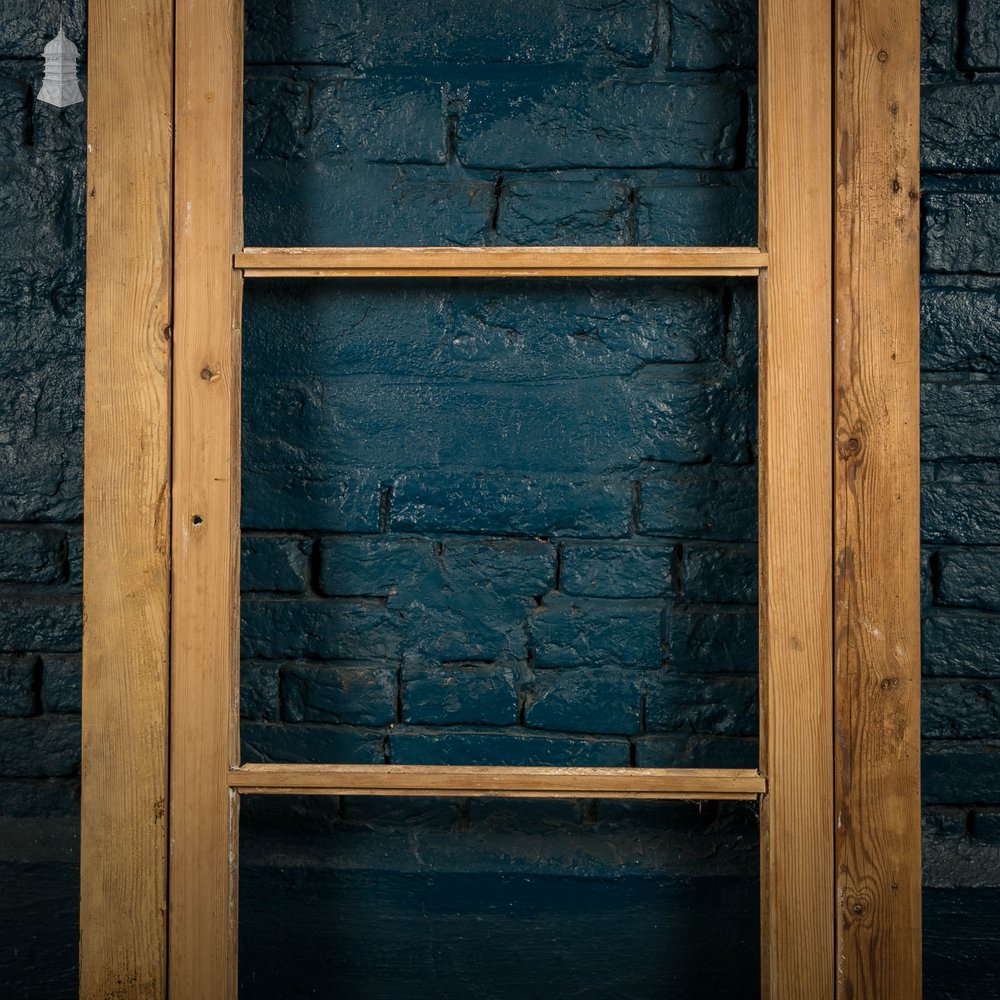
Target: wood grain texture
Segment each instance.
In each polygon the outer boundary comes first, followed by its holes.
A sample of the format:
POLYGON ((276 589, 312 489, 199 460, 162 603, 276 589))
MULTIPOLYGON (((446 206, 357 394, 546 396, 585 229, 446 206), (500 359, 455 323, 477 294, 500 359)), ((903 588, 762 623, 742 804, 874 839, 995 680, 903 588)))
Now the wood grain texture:
POLYGON ((919 0, 837 0, 837 11, 835 365, 836 570, 837 894, 838 997, 849 1000, 918 1000, 921 994, 921 894, 919 764, 920 607, 919 520, 919 0))
POLYGON ((237 863, 237 796, 228 789, 227 772, 237 761, 240 444, 240 322, 241 276, 232 266, 234 251, 241 246, 242 4, 237 0, 177 0, 176 91, 174 432, 170 820, 170 992, 172 1000, 235 996, 235 902, 237 863))
POLYGON ((489 247, 463 248, 433 247, 325 248, 253 248, 235 254, 235 266, 244 270, 246 277, 329 277, 333 278, 452 277, 510 278, 525 277, 642 276, 756 276, 767 263, 766 255, 756 248, 692 247, 489 247))
POLYGON ((166 996, 166 854, 169 546, 172 98, 173 0, 140 0, 128 5, 109 0, 91 0, 89 7, 88 141, 84 533, 85 537, 82 743, 80 996, 86 1000, 109 997, 160 998, 166 996))
POLYGON ((769 782, 761 816, 763 996, 783 1000, 830 1000, 834 993, 833 716, 832 639, 832 473, 829 452, 832 429, 832 0, 763 0, 761 7, 762 152, 765 165, 762 226, 770 267, 761 282, 760 399, 760 457, 761 770, 769 782))
POLYGON ((565 798, 626 798, 704 800, 753 799, 765 791, 765 782, 756 771, 741 769, 677 769, 463 766, 246 764, 230 773, 230 785, 244 793, 298 794, 302 793, 423 796, 428 795, 565 798))

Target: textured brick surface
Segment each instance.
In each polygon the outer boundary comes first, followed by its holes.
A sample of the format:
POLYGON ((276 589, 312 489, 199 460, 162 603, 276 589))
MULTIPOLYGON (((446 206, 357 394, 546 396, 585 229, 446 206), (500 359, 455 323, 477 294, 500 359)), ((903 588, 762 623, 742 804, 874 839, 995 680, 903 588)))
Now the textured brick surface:
POLYGON ((345 4, 330 12, 314 1, 282 6, 265 0, 248 4, 247 144, 248 240, 258 244, 557 243, 736 243, 753 241, 756 206, 752 178, 755 150, 749 119, 754 87, 755 11, 746 0, 705 4, 620 0, 591 4, 560 0, 540 18, 528 15, 529 5, 496 2, 462 11, 447 0, 424 0, 415 4, 345 4), (726 68, 725 76, 700 71, 726 68))
POLYGON ((0 716, 21 717, 33 715, 36 704, 36 687, 39 665, 34 657, 0 657, 0 716))
MULTIPOLYGON (((977 69, 1000 69, 1000 16, 995 5, 989 0, 968 0, 964 28, 964 42, 962 56, 966 64, 977 69)), ((951 5, 939 4, 943 7, 951 5)))
POLYGON ((1000 261, 995 253, 1000 237, 1000 194, 992 183, 978 184, 971 180, 965 183, 957 181, 928 190, 923 199, 924 215, 924 267, 929 272, 995 274, 1000 273, 1000 261))
MULTIPOLYGON (((248 288, 245 330, 242 703, 245 753, 253 760, 751 767, 756 759, 757 644, 752 562, 756 528, 754 289, 751 282, 593 281, 266 283, 248 288)), ((522 2, 247 0, 247 241, 294 244, 751 243, 756 237, 756 97, 754 0, 556 0, 545 8, 522 2)), ((0 816, 22 826, 0 829, 0 995, 75 996, 76 842, 79 748, 85 106, 59 110, 35 102, 42 46, 61 20, 86 56, 85 4, 44 2, 0 8, 0 816)), ((1000 457, 1000 263, 1000 8, 990 0, 923 0, 923 400, 925 925, 927 996, 967 998, 997 994, 1000 896, 998 760, 1000 457)), ((727 997, 756 983, 755 821, 749 811, 598 804, 330 804, 334 820, 297 798, 265 814, 257 905, 241 915, 261 966, 246 995, 275 996, 287 950, 268 915, 274 885, 298 885, 315 921, 286 905, 287 926, 321 926, 329 913, 309 890, 346 867, 314 845, 279 866, 286 840, 304 827, 373 844, 357 869, 401 872, 378 883, 337 883, 338 913, 378 912, 376 940, 398 943, 420 927, 409 968, 414 982, 463 981, 448 920, 456 899, 488 899, 469 918, 512 911, 508 885, 448 883, 447 907, 403 878, 405 866, 515 871, 537 887, 541 931, 592 912, 565 940, 584 985, 612 981, 579 944, 623 927, 631 966, 656 972, 618 985, 631 996, 692 995, 715 973, 727 997), (718 924, 723 900, 745 901, 738 933, 725 918, 735 974, 727 978, 688 924, 698 905, 718 924), (645 963, 633 929, 685 914, 669 962, 659 933, 645 963), (583 887, 588 873, 619 891, 628 872, 645 888, 604 902, 583 887), (461 836, 447 851, 436 838, 441 823, 461 836), (675 888, 650 895, 661 875, 675 888)), ((520 997, 562 995, 547 960, 519 979, 491 958, 488 970, 520 997)), ((527 936, 500 921, 491 937, 522 956, 527 936)), ((343 984, 366 978, 347 966, 343 984)))
POLYGON ((990 288, 943 288, 931 287, 923 289, 921 307, 921 367, 926 372, 957 373, 975 372, 992 375, 1000 374, 1000 292, 990 288))
POLYGON ((533 728, 604 734, 638 734, 643 728, 642 710, 643 682, 639 676, 620 677, 614 669, 597 667, 557 671, 538 671, 531 688, 525 715, 526 724, 533 728))
POLYGON ((404 668, 402 676, 402 721, 411 724, 449 725, 453 724, 510 726, 518 722, 522 668, 518 665, 505 664, 501 666, 485 665, 472 663, 438 668, 404 668))
POLYGON ((1000 545, 1000 479, 996 472, 1000 435, 995 419, 1000 329, 997 274, 998 192, 995 173, 999 156, 1000 108, 997 101, 1000 61, 1000 8, 989 0, 971 0, 964 4, 924 0, 922 144, 924 202, 922 322, 923 416, 922 525, 927 557, 923 638, 922 781, 925 810, 925 995, 968 997, 997 991, 993 970, 1000 950, 1000 929, 989 920, 996 907, 1000 870, 992 829, 1000 790, 996 781, 1000 756, 996 684, 1000 673, 1000 589, 995 546, 1000 545))
POLYGON ((396 721, 397 695, 397 667, 374 664, 355 664, 337 667, 322 665, 301 664, 285 666, 281 679, 285 718, 290 721, 347 723, 361 725, 382 725, 396 721))
POLYGON ((389 738, 390 759, 393 763, 443 765, 544 766, 628 766, 630 758, 629 741, 623 738, 586 736, 546 735, 529 732, 505 732, 453 729, 430 731, 397 726, 389 738))

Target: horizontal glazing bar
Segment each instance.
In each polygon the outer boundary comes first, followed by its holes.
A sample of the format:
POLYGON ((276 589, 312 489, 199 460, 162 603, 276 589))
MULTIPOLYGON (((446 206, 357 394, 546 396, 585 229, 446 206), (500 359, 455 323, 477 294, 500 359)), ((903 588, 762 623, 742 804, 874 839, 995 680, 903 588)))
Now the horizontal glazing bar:
POLYGON ((246 764, 229 772, 229 786, 244 794, 318 794, 524 798, 600 798, 623 799, 752 800, 766 791, 766 781, 756 770, 679 768, 673 769, 542 767, 283 764, 246 764))
POLYGON ((767 254, 758 248, 740 247, 486 247, 464 248, 436 247, 322 248, 270 248, 252 247, 235 254, 234 266, 248 277, 320 277, 343 278, 458 277, 503 278, 522 277, 612 277, 635 276, 668 277, 757 276, 767 265, 767 254))

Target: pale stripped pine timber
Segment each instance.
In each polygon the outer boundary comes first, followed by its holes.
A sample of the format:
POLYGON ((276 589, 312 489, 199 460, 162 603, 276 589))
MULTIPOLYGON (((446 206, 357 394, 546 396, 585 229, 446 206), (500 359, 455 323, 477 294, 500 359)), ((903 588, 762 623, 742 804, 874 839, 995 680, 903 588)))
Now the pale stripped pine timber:
POLYGON ((835 346, 836 727, 838 996, 844 1000, 919 1000, 921 993, 921 900, 919 732, 920 641, 919 468, 919 0, 837 0, 837 137, 835 297, 837 327, 835 346))
POLYGON ((170 1000, 236 996, 237 796, 228 789, 227 770, 238 761, 237 729, 240 448, 240 323, 241 275, 232 268, 233 253, 242 245, 241 165, 242 161, 242 4, 237 0, 177 0, 176 82, 174 431, 170 821, 170 1000))
POLYGON ((832 307, 832 0, 761 0, 762 155, 764 164, 763 245, 769 254, 768 272, 761 281, 760 406, 761 770, 768 784, 761 815, 762 889, 762 995, 773 1000, 831 1000, 834 993, 834 916, 832 670, 832 479, 829 447, 832 431, 831 369, 832 307))
POLYGON ((89 7, 90 65, 89 78, 84 521, 85 525, 81 832, 80 997, 87 1000, 123 995, 144 1000, 166 996, 167 796, 171 255, 172 0, 144 0, 127 6, 111 0, 92 0, 89 7))
POLYGON ((767 256, 757 248, 677 247, 487 247, 468 248, 424 247, 340 248, 254 248, 235 254, 235 266, 249 278, 288 277, 367 278, 438 277, 515 278, 647 276, 672 277, 756 276, 767 264, 767 256))
POLYGON ((756 771, 736 769, 662 769, 616 768, 380 765, 341 765, 247 764, 230 772, 230 785, 243 794, 274 794, 435 795, 502 797, 668 799, 705 800, 754 799, 765 791, 765 782, 756 771))

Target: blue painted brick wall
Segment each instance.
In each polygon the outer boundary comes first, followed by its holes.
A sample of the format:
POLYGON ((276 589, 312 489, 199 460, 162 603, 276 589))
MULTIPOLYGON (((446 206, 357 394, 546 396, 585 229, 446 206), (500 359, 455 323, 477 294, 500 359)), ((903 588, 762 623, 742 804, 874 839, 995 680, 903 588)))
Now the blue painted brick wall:
MULTIPOLYGON (((257 759, 626 764, 745 764, 755 755, 756 651, 754 597, 754 299, 749 287, 668 282, 308 284, 255 284, 246 303, 243 712, 246 752, 257 759)), ((749 243, 755 228, 756 99, 751 0, 562 0, 543 11, 523 2, 248 0, 247 237, 257 243, 749 243)), ((326 965, 341 988, 404 954, 414 990, 505 941, 544 971, 553 947, 577 958, 581 988, 616 976, 631 957, 644 975, 620 985, 640 997, 653 975, 683 997, 711 980, 724 996, 754 991, 754 817, 744 809, 575 803, 393 802, 254 802, 244 821, 244 968, 254 965, 258 996, 294 995, 304 967, 335 940, 396 943, 372 965, 326 965), (712 934, 722 898, 736 900, 726 916, 735 982, 718 966, 712 934), (274 919, 318 928, 301 953, 274 949, 274 919), (704 935, 671 928, 675 951, 633 931, 677 912, 704 935), (606 945, 603 965, 579 948, 598 935, 606 945)), ((61 20, 86 54, 84 3, 44 2, 0 7, 0 929, 0 994, 44 998, 75 995, 76 824, 79 765, 82 367, 85 110, 35 104, 42 46, 61 20)), ((991 0, 924 0, 923 412, 925 953, 928 996, 964 998, 1000 994, 1000 740, 1000 428, 995 417, 1000 369, 1000 12, 991 0)), ((540 980, 494 962, 498 994, 530 996, 540 980)))

